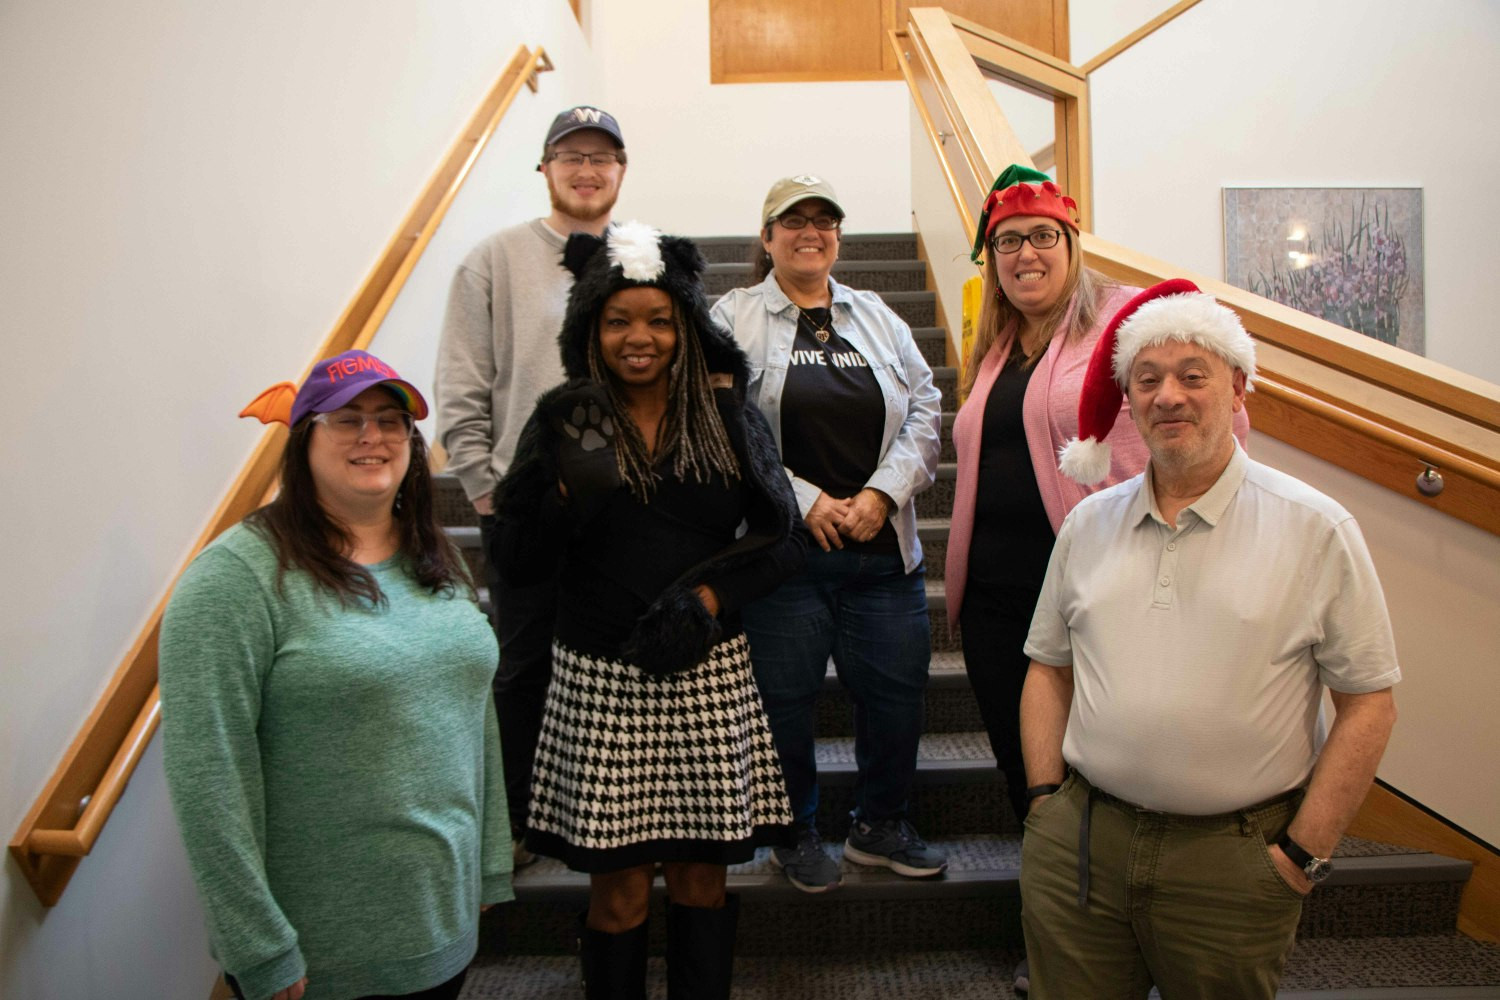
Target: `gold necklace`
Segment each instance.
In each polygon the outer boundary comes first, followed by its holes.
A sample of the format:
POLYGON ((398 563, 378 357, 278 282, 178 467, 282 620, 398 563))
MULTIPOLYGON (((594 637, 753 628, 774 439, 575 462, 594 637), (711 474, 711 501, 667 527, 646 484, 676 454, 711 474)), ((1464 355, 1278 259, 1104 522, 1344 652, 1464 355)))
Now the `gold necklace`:
POLYGON ((799 316, 806 321, 816 339, 821 343, 827 343, 831 335, 829 327, 831 320, 831 311, 821 327, 817 326, 810 315, 804 310, 799 307, 799 316))

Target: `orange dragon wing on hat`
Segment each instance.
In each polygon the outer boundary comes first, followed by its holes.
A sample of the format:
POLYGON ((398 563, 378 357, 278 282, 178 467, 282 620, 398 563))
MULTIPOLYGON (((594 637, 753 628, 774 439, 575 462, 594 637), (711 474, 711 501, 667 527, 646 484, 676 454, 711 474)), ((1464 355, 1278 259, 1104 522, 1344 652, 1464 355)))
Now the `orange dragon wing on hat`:
POLYGON ((256 417, 264 424, 279 423, 290 426, 290 418, 294 401, 299 388, 291 382, 282 381, 264 390, 239 413, 239 417, 256 417))

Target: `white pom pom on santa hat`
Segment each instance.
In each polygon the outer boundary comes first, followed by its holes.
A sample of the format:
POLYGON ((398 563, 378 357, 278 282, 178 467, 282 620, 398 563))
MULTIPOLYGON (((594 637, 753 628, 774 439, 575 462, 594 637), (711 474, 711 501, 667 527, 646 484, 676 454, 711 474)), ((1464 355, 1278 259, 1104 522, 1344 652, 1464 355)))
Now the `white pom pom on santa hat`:
POLYGON ((1197 341, 1246 374, 1247 389, 1252 387, 1255 374, 1255 348, 1236 315, 1185 279, 1170 279, 1142 291, 1125 304, 1112 318, 1095 347, 1087 369, 1080 394, 1078 415, 1079 435, 1059 450, 1059 470, 1077 482, 1089 486, 1106 478, 1110 470, 1111 449, 1106 439, 1118 417, 1130 369, 1139 350, 1170 340, 1197 341))

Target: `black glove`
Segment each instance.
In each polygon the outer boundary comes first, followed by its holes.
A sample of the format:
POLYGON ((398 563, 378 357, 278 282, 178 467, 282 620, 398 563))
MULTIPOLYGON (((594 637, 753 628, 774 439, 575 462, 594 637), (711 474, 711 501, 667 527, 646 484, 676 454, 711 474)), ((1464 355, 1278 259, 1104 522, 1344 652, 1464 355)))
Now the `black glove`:
POLYGON ((557 434, 559 474, 566 489, 569 509, 578 522, 586 522, 598 514, 620 483, 615 444, 615 417, 606 387, 600 383, 585 379, 573 379, 548 404, 547 417, 557 434))
POLYGON ((722 636, 722 625, 708 610, 694 590, 675 583, 659 596, 637 621, 623 651, 626 660, 635 664, 648 674, 657 676, 685 671, 704 661, 722 636))

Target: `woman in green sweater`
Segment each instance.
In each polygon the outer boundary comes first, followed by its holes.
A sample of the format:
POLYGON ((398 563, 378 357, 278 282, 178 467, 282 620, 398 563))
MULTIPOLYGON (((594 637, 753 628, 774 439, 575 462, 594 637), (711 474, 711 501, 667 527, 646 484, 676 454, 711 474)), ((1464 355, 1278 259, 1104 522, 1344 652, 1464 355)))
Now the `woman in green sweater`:
POLYGON ((420 393, 372 355, 353 350, 318 363, 300 389, 283 382, 242 413, 290 425, 277 498, 220 536, 191 563, 167 607, 161 633, 160 674, 166 775, 208 924, 211 947, 235 993, 246 1000, 342 1000, 370 995, 456 998, 476 947, 479 910, 511 898, 511 845, 490 683, 497 661, 496 642, 458 559, 434 519, 426 447, 414 423, 428 412, 420 393))

